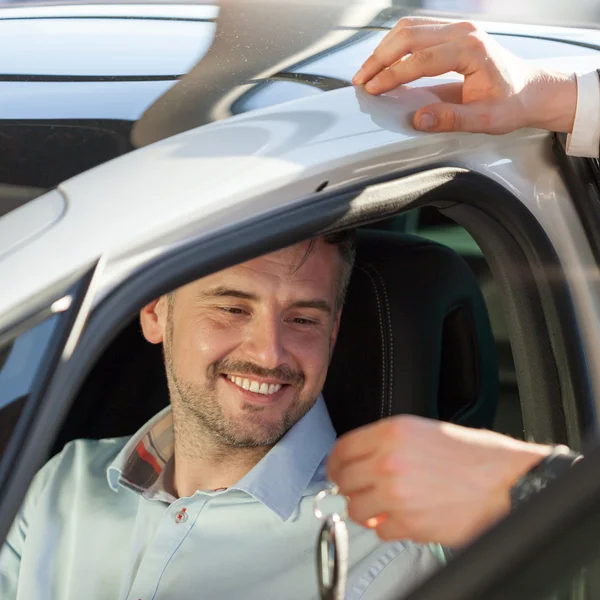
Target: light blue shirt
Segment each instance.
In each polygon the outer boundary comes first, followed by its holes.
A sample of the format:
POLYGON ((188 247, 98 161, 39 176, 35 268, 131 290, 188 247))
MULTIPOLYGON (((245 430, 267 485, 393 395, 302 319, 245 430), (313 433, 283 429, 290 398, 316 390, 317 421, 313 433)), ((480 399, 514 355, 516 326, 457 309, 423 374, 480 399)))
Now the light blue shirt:
MULTIPOLYGON (((319 600, 316 571, 316 548, 320 523, 313 514, 313 496, 327 485, 324 464, 336 436, 322 397, 311 409, 237 485, 221 491, 196 491, 192 497, 175 498, 162 486, 161 471, 147 450, 167 463, 165 438, 172 435, 170 408, 159 413, 133 437, 101 440, 77 440, 70 443, 37 474, 0 554, 0 597, 4 600, 210 600, 214 599, 277 600, 319 600), (134 484, 125 476, 133 463, 139 463, 140 452, 155 467, 147 485, 134 484), (162 445, 147 436, 162 426, 162 445)), ((407 542, 381 543, 373 532, 349 522, 350 544, 350 567, 346 600, 394 600, 444 561, 437 547, 407 542)))

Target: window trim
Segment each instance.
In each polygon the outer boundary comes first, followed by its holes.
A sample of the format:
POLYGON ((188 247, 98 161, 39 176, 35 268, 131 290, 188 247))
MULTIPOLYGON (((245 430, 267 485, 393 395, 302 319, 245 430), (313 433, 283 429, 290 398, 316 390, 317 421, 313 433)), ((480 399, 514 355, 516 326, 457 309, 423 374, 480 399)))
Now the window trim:
POLYGON ((596 263, 600 266, 600 171, 596 165, 597 159, 574 157, 566 154, 566 134, 553 134, 553 152, 559 166, 559 171, 568 190, 580 220, 588 238, 596 263))
POLYGON ((29 398, 25 403, 14 431, 5 452, 0 458, 0 539, 4 539, 32 478, 44 460, 55 431, 54 427, 43 427, 44 423, 50 423, 58 417, 53 410, 47 411, 48 403, 47 390, 51 384, 54 374, 69 359, 64 351, 75 344, 81 331, 91 303, 90 292, 93 278, 96 273, 96 265, 89 270, 57 300, 45 308, 29 316, 3 333, 0 339, 7 341, 32 328, 51 316, 58 315, 59 319, 34 379, 29 398))

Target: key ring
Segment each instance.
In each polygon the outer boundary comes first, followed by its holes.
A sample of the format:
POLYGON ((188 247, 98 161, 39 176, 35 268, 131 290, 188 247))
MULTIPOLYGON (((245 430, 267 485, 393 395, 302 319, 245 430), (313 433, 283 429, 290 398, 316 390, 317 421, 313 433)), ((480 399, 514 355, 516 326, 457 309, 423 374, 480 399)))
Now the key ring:
POLYGON ((334 484, 333 486, 322 490, 316 495, 313 504, 313 510, 314 514, 318 519, 323 520, 324 518, 331 517, 335 521, 344 521, 347 517, 347 506, 348 498, 344 497, 346 500, 346 507, 342 514, 335 512, 329 515, 325 515, 319 507, 319 503, 326 498, 330 496, 336 496, 340 495, 338 486, 334 484))
POLYGON ((322 523, 319 534, 317 548, 317 570, 320 596, 321 600, 344 600, 347 582, 349 558, 349 535, 345 520, 347 516, 347 503, 341 514, 334 511, 326 515, 320 507, 320 503, 328 497, 339 495, 339 489, 336 484, 322 490, 315 496, 313 510, 315 515, 322 523))

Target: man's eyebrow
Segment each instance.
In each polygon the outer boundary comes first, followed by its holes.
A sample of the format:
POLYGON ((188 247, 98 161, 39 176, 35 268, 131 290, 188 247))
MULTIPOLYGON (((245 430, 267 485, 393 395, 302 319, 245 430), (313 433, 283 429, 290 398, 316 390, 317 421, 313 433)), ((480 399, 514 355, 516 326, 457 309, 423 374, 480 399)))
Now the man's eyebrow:
POLYGON ((291 304, 290 308, 311 308, 319 310, 328 314, 332 314, 332 309, 330 304, 326 301, 321 299, 315 300, 300 300, 295 302, 291 304))
MULTIPOLYGON (((235 298, 253 301, 257 301, 260 299, 258 295, 238 289, 220 286, 197 293, 197 299, 230 298, 235 298)), ((326 300, 320 299, 312 300, 299 300, 291 304, 289 308, 310 308, 318 310, 328 314, 332 314, 332 307, 326 300)))
POLYGON ((220 286, 203 291, 197 294, 197 298, 201 299, 205 299, 229 297, 254 301, 258 300, 258 296, 256 294, 233 288, 220 286))

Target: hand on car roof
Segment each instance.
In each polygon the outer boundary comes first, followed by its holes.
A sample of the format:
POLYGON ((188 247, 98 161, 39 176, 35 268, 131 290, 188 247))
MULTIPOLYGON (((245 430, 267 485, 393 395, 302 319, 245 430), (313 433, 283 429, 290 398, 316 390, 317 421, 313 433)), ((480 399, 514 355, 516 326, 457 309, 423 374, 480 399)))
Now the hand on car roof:
POLYGON ((464 76, 464 81, 433 86, 432 90, 442 101, 420 108, 415 114, 413 124, 416 129, 427 131, 462 131, 497 134, 507 133, 522 127, 537 127, 554 131, 572 132, 577 102, 577 85, 575 75, 546 71, 513 55, 473 23, 448 21, 425 18, 402 18, 384 38, 352 80, 355 85, 364 85, 367 93, 380 94, 423 77, 430 77, 456 72, 464 76))

